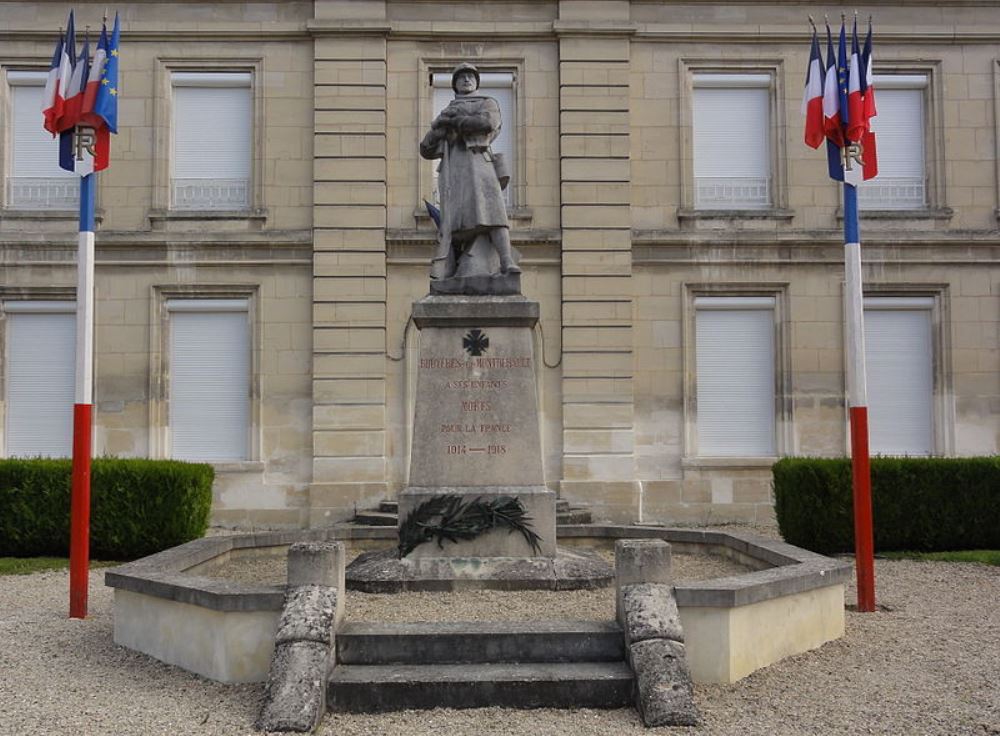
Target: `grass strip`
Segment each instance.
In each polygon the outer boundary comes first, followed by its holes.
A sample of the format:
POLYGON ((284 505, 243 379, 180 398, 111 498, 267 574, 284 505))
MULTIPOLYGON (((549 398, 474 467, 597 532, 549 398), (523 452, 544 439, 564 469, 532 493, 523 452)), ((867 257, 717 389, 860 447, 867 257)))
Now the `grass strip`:
MULTIPOLYGON (((0 575, 23 575, 48 571, 69 569, 69 559, 61 557, 42 557, 28 557, 24 558, 12 557, 0 557, 0 575)), ((121 563, 112 561, 90 560, 90 568, 99 568, 115 566, 121 563)))
POLYGON ((1000 566, 1000 550, 959 550, 955 551, 921 552, 913 551, 889 551, 880 553, 879 556, 891 559, 905 559, 923 561, 970 562, 996 566, 1000 566))

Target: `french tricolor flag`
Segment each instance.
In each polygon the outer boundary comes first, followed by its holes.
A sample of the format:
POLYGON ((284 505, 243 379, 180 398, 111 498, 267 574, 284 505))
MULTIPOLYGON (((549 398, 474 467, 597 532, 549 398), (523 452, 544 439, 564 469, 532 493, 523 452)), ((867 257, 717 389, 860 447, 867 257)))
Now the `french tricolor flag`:
POLYGON ((849 67, 847 104, 848 104, 847 127, 847 138, 853 142, 861 142, 868 129, 868 119, 864 111, 864 102, 862 94, 862 76, 867 77, 867 70, 862 68, 860 51, 857 34, 857 22, 855 18, 852 37, 852 46, 849 67))
POLYGON ((83 110, 83 102, 89 71, 89 42, 85 42, 82 54, 77 58, 70 81, 65 94, 65 111, 60 121, 60 130, 65 131, 72 128, 78 124, 83 110))
POLYGON ((45 86, 43 101, 44 128, 54 135, 62 130, 61 119, 65 112, 65 93, 72 75, 75 49, 74 15, 71 9, 68 19, 66 34, 57 41, 56 48, 45 86))
POLYGON ((837 62, 830 29, 827 25, 828 44, 826 69, 824 79, 823 103, 824 129, 825 135, 831 143, 838 147, 843 145, 843 136, 840 115, 837 62))
POLYGON ((825 137, 824 130, 823 105, 823 74, 820 50, 817 34, 814 28, 808 69, 802 103, 802 111, 806 119, 804 138, 806 144, 815 149, 821 145, 825 137))
POLYGON ((104 73, 107 60, 108 39, 106 25, 102 29, 101 35, 87 77, 82 100, 82 108, 81 113, 82 117, 85 121, 89 114, 93 112, 96 98, 104 73))
POLYGON ((63 52, 63 39, 61 35, 58 40, 46 81, 43 96, 43 104, 42 109, 44 120, 43 126, 45 130, 55 135, 58 131, 55 125, 61 111, 62 99, 58 96, 59 80, 59 69, 63 52))

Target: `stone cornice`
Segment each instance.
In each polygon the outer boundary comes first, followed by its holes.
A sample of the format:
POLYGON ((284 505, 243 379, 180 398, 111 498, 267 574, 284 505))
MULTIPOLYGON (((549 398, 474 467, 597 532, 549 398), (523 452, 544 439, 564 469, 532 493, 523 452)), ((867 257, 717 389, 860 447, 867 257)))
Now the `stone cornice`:
MULTIPOLYGON (((842 267, 844 262, 843 245, 832 238, 818 240, 776 244, 772 241, 768 243, 680 242, 634 243, 632 250, 632 265, 681 264, 710 264, 717 265, 734 264, 760 266, 824 265, 842 267)), ((934 242, 920 243, 874 242, 869 241, 862 246, 862 258, 865 265, 889 263, 900 265, 928 264, 937 266, 952 265, 980 265, 1000 261, 1000 242, 982 243, 934 242)))
MULTIPOLYGON (((705 25, 650 25, 639 26, 633 37, 636 41, 645 42, 670 41, 680 43, 698 43, 703 42, 730 43, 808 44, 809 31, 797 29, 783 29, 778 27, 738 26, 725 27, 705 25)), ((921 44, 941 45, 962 44, 988 44, 1000 42, 1000 30, 945 28, 936 27, 928 30, 878 30, 878 40, 879 46, 921 44)))
POLYGON ((636 33, 639 27, 635 24, 612 21, 569 21, 557 20, 552 23, 552 30, 558 37, 575 36, 602 36, 621 37, 630 36, 636 33))
POLYGON ((362 19, 346 19, 342 20, 330 19, 312 19, 306 22, 307 33, 312 36, 340 36, 345 35, 356 36, 360 35, 375 36, 387 36, 392 29, 391 25, 383 19, 366 20, 362 19))
MULTIPOLYGON (((120 232, 98 233, 95 248, 97 265, 142 266, 209 265, 241 266, 262 265, 310 265, 312 261, 311 232, 271 233, 219 233, 207 236, 203 233, 146 233, 120 232)), ((34 234, 2 233, 0 237, 0 266, 7 268, 45 264, 73 266, 77 256, 77 234, 34 234)))

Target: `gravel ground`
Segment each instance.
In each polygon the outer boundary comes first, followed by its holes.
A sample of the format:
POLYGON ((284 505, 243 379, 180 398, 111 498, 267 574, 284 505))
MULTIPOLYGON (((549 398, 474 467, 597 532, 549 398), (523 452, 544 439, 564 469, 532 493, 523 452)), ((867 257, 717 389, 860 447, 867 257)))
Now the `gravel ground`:
MULTIPOLYGON (((558 618, 585 620, 609 620, 614 618, 615 599, 613 589, 556 592, 542 591, 525 591, 514 595, 498 591, 470 591, 454 593, 425 593, 415 592, 381 595, 348 591, 346 602, 346 620, 359 621, 394 623, 417 621, 454 620, 459 616, 466 621, 516 621, 558 618)), ((212 577, 236 580, 248 583, 285 584, 287 563, 284 557, 233 559, 207 574, 212 577)), ((673 554, 672 570, 675 581, 703 580, 748 572, 749 568, 720 555, 673 554)), ((365 550, 348 545, 345 556, 349 560, 365 550)), ((613 549, 600 549, 599 553, 613 564, 613 549)))
MULTIPOLYGON (((675 730, 679 733, 725 735, 897 734, 955 736, 1000 734, 1000 568, 971 564, 878 560, 877 569, 878 597, 887 610, 874 614, 847 613, 847 636, 815 651, 787 659, 730 686, 696 686, 696 700, 704 716, 704 727, 675 730)), ((189 734, 251 734, 262 692, 261 685, 230 686, 216 684, 112 644, 112 591, 102 585, 103 570, 91 573, 90 617, 85 621, 67 620, 68 573, 62 572, 0 577, 0 734, 13 736, 189 734)), ((384 734, 469 736, 487 733, 592 736, 647 733, 632 710, 520 711, 484 709, 467 711, 404 712, 379 716, 328 715, 320 731, 324 736, 344 736, 384 734)))

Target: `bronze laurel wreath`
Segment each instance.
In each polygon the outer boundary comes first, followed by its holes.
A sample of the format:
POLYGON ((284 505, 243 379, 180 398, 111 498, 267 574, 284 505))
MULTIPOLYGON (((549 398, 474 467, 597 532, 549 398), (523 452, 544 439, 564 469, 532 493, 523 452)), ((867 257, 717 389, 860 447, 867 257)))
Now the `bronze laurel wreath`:
POLYGON ((400 528, 398 549, 400 558, 405 557, 419 545, 435 539, 441 549, 445 540, 454 542, 471 540, 493 529, 506 528, 509 533, 519 532, 537 555, 541 552, 540 542, 542 538, 530 528, 532 520, 520 500, 510 496, 501 496, 488 500, 477 498, 464 503, 459 495, 443 494, 425 501, 408 514, 400 528))

